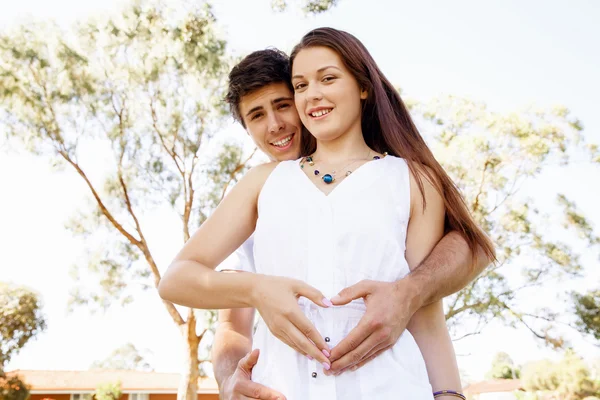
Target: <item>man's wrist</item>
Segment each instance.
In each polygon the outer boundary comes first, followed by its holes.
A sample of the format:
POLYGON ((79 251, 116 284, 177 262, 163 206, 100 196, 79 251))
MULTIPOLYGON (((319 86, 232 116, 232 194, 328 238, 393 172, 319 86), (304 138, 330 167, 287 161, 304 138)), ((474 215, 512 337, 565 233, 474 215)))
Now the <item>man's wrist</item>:
POLYGON ((416 277, 410 274, 407 275, 407 276, 395 282, 395 287, 397 291, 402 294, 403 301, 408 301, 410 313, 413 314, 418 310, 424 306, 425 297, 423 295, 423 288, 422 281, 416 277))

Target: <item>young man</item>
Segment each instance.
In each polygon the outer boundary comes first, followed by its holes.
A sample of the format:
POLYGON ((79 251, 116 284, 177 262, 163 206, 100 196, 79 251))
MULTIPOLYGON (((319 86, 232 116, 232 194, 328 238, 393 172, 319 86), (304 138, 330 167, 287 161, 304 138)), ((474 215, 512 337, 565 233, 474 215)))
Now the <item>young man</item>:
MULTIPOLYGON (((344 370, 358 368, 395 343, 407 325, 413 334, 419 330, 421 339, 415 337, 426 359, 438 338, 448 339, 445 321, 428 317, 433 303, 441 304, 440 299, 463 288, 491 262, 484 255, 478 254, 475 262, 466 242, 457 232, 449 232, 437 245, 427 259, 406 277, 396 283, 395 298, 386 296, 378 282, 364 281, 346 289, 339 294, 347 300, 369 296, 370 300, 365 315, 357 327, 330 352, 331 369, 328 374, 338 374, 344 370)), ((289 61, 285 54, 276 50, 262 50, 251 54, 231 70, 227 101, 236 120, 242 124, 258 147, 273 160, 278 161, 298 159, 301 147, 302 125, 294 104, 294 95, 291 85, 289 61)), ((252 328, 255 313, 253 309, 221 310, 213 348, 213 361, 215 374, 223 399, 285 399, 284 395, 251 381, 252 369, 259 357, 258 350, 252 351, 252 328)), ((240 248, 241 269, 250 272, 254 271, 252 248, 252 238, 240 248)), ((443 386, 443 378, 430 373, 430 378, 443 386)), ((300 329, 303 335, 312 328, 307 326, 300 329)))

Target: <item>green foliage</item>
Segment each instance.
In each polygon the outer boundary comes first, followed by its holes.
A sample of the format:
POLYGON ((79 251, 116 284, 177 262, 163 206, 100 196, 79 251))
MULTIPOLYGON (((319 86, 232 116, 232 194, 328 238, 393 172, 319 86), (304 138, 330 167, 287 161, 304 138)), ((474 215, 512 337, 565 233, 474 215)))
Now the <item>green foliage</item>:
POLYGON ((26 384, 17 376, 12 376, 6 377, 0 370, 0 400, 27 400, 30 395, 30 387, 26 384))
POLYGON ((127 370, 150 371, 154 371, 150 364, 146 360, 146 352, 138 350, 133 343, 128 343, 113 351, 107 359, 94 362, 90 367, 90 369, 116 369, 127 370))
POLYGON ((575 309, 575 315, 577 319, 577 325, 580 331, 586 334, 589 334, 593 336, 598 340, 600 340, 600 290, 591 291, 585 294, 572 293, 575 309))
POLYGON ((30 387, 16 375, 12 374, 8 375, 4 371, 5 364, 24 347, 26 343, 46 329, 46 321, 41 309, 41 304, 37 294, 24 287, 8 284, 0 281, 0 400, 28 400, 30 393, 30 387))
POLYGON ((303 8, 303 11, 308 14, 317 14, 325 12, 332 8, 336 6, 339 0, 310 0, 306 2, 303 8))
POLYGON ((507 353, 501 352, 497 353, 492 362, 492 369, 485 375, 489 379, 516 379, 520 378, 520 368, 516 366, 513 361, 507 353))
POLYGON ((525 388, 529 391, 535 391, 550 392, 559 396, 558 398, 567 400, 584 399, 590 396, 596 396, 600 394, 600 388, 597 383, 591 379, 589 370, 582 358, 578 356, 569 349, 558 363, 547 360, 536 362, 528 365, 524 367, 522 381, 525 388))
POLYGON ((434 99, 426 103, 411 101, 407 102, 422 131, 429 133, 428 141, 437 158, 465 196, 468 205, 475 218, 496 244, 498 263, 488 268, 461 292, 448 298, 446 315, 450 325, 455 331, 459 327, 469 333, 478 331, 493 319, 500 319, 510 326, 522 325, 530 329, 535 336, 556 347, 561 347, 564 341, 553 332, 556 310, 529 307, 529 302, 520 301, 520 295, 554 280, 578 276, 583 268, 573 244, 584 245, 591 251, 598 251, 600 242, 591 224, 568 197, 554 188, 548 188, 548 192, 557 199, 557 208, 550 213, 541 211, 535 200, 524 193, 528 183, 556 165, 567 165, 573 160, 590 153, 581 130, 581 124, 564 106, 545 109, 526 109, 519 112, 501 113, 490 110, 485 104, 451 96, 434 99), (553 234, 557 219, 563 221, 564 230, 559 237, 553 234))
MULTIPOLYGON (((300 7, 305 14, 315 15, 329 11, 333 7, 337 6, 339 0, 302 0, 300 7)), ((278 12, 282 12, 288 9, 288 2, 285 0, 271 0, 272 9, 278 12)))
MULTIPOLYGON (((182 244, 197 229, 226 190, 247 168, 239 145, 228 143, 221 150, 227 157, 215 160, 211 153, 221 151, 211 140, 222 127, 226 111, 222 101, 230 60, 225 53, 225 42, 215 32, 215 18, 208 2, 188 1, 141 0, 130 3, 120 14, 86 21, 65 30, 49 23, 30 23, 0 34, 0 130, 23 143, 30 152, 48 159, 51 164, 74 171, 90 192, 89 204, 75 213, 67 227, 88 243, 88 259, 74 268, 72 274, 76 284, 71 292, 70 307, 85 305, 92 311, 105 310, 113 304, 127 305, 142 290, 156 287, 160 279, 159 269, 146 235, 146 216, 157 210, 172 212, 174 221, 180 223, 182 244)), ((178 327, 188 323, 172 304, 164 302, 167 311, 178 327)), ((197 371, 189 371, 185 397, 194 398, 197 371)), ((195 348, 202 335, 187 337, 189 348, 195 348)))
POLYGON ((0 282, 0 372, 6 363, 10 361, 11 357, 18 353, 27 342, 46 329, 46 322, 41 309, 41 304, 37 294, 24 287, 11 285, 6 283, 0 282))
POLYGON ((107 383, 99 385, 96 389, 95 394, 95 400, 120 400, 122 393, 122 389, 121 382, 115 382, 113 383, 107 383))
POLYGON ((90 238, 103 237, 97 251, 91 250, 87 268, 74 272, 74 278, 83 280, 84 272, 101 277, 95 289, 79 285, 73 289, 71 305, 85 305, 106 309, 115 299, 125 305, 132 300, 132 282, 141 282, 148 287, 158 284, 159 275, 143 231, 143 215, 154 208, 167 207, 175 209, 182 220, 182 236, 185 240, 201 221, 196 204, 207 191, 197 191, 195 186, 202 184, 204 155, 211 138, 219 130, 225 112, 221 101, 229 62, 225 54, 225 42, 214 33, 215 19, 208 4, 203 2, 181 2, 142 1, 134 3, 121 14, 80 24, 67 31, 49 24, 29 24, 0 37, 2 60, 0 64, 0 106, 7 116, 0 123, 11 136, 21 139, 31 151, 74 169, 90 190, 93 200, 87 210, 80 211, 67 226, 75 233, 90 238), (95 149, 106 161, 102 172, 95 171, 88 160, 95 149))

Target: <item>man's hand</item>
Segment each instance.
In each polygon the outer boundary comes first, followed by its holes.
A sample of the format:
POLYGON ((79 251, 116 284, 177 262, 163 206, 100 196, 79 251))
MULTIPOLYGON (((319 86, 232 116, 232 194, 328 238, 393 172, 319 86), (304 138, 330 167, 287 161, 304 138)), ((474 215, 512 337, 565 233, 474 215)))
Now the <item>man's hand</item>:
POLYGON ((360 298, 364 298, 367 309, 357 326, 331 351, 331 369, 326 374, 338 374, 349 368, 354 370, 394 345, 405 329, 411 317, 420 308, 414 288, 409 279, 405 278, 396 282, 384 282, 364 280, 343 290, 331 299, 334 306, 343 305, 360 298))
POLYGON ((224 382, 220 395, 221 400, 242 400, 250 399, 273 400, 286 400, 284 395, 267 387, 251 381, 252 370, 258 360, 259 354, 259 350, 255 349, 240 360, 234 373, 224 382))
POLYGON ((322 307, 328 307, 332 305, 331 301, 325 298, 320 291, 300 280, 282 277, 262 275, 257 277, 252 296, 253 307, 257 309, 272 334, 298 352, 320 362, 326 371, 330 368, 329 353, 329 347, 322 336, 302 311, 298 303, 298 297, 304 297, 322 307))

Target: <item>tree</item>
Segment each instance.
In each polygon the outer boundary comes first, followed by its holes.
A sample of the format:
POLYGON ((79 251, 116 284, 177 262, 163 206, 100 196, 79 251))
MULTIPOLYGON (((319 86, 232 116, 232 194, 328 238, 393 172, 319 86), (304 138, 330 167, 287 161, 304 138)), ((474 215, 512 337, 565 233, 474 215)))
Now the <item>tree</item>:
POLYGON ((483 104, 449 95, 426 102, 409 101, 408 105, 422 131, 427 133, 427 139, 437 158, 465 196, 467 204, 477 221, 490 236, 497 248, 498 263, 489 267, 463 290, 447 299, 446 317, 455 334, 459 329, 466 335, 477 333, 492 319, 500 319, 509 326, 524 325, 537 337, 556 347, 563 346, 563 340, 554 332, 557 312, 540 306, 533 309, 530 301, 519 301, 519 296, 554 280, 576 277, 583 269, 573 243, 587 247, 589 251, 598 251, 600 240, 594 233, 592 225, 570 199, 555 188, 548 188, 548 192, 557 199, 557 208, 544 212, 540 209, 535 198, 523 193, 525 186, 551 167, 559 165, 567 165, 574 160, 588 162, 591 169, 596 167, 592 162, 600 160, 597 146, 588 144, 583 134, 583 126, 565 107, 559 106, 548 109, 526 109, 519 112, 501 113, 490 110, 483 104), (562 236, 553 235, 554 228, 561 221, 565 229, 560 231, 562 236))
POLYGON ((520 378, 520 369, 516 366, 511 358, 508 354, 503 352, 498 352, 495 356, 492 362, 492 366, 491 370, 487 374, 487 378, 492 379, 516 379, 520 378))
POLYGON ((41 333, 46 327, 46 322, 41 310, 41 303, 37 294, 24 287, 0 282, 0 400, 26 400, 29 395, 29 387, 16 375, 7 376, 4 370, 6 363, 15 355, 33 338, 41 333))
POLYGON ((109 357, 102 361, 97 361, 92 364, 90 368, 93 369, 118 369, 129 370, 150 371, 154 370, 146 360, 143 353, 138 350, 132 343, 128 343, 113 351, 109 357))
MULTIPOLYGON (((90 194, 91 206, 75 216, 68 228, 98 246, 90 249, 90 259, 86 266, 77 266, 75 276, 87 273, 96 278, 97 287, 76 287, 72 294, 72 305, 85 305, 94 310, 105 310, 114 303, 128 304, 141 289, 157 288, 161 275, 152 247, 148 240, 146 218, 152 211, 168 209, 180 224, 182 245, 205 219, 232 183, 244 172, 250 157, 245 157, 240 146, 232 143, 219 144, 210 140, 220 128, 224 113, 221 97, 229 61, 225 54, 225 42, 214 33, 215 19, 207 2, 186 2, 138 1, 129 6, 119 15, 88 21, 65 30, 48 23, 24 25, 0 36, 0 126, 10 137, 21 140, 32 153, 48 159, 55 166, 68 169, 78 175, 90 194), (95 153, 104 159, 103 167, 99 171, 89 159, 95 153)), ((207 329, 197 322, 207 318, 204 313, 188 308, 183 316, 172 303, 163 302, 164 308, 180 330, 186 345, 186 369, 178 395, 179 399, 196 399, 199 371, 198 349, 207 329)))
POLYGON ((6 283, 0 282, 0 372, 2 372, 5 365, 11 358, 21 350, 26 343, 46 329, 46 322, 41 309, 41 303, 36 293, 24 287, 11 285, 6 283))
POLYGON ((575 315, 577 319, 577 324, 578 328, 582 333, 591 335, 595 337, 595 339, 600 340, 600 290, 590 291, 588 293, 584 294, 573 293, 573 299, 575 306, 575 315))
POLYGON ((563 358, 558 362, 554 362, 547 360, 536 362, 525 366, 523 373, 523 385, 529 391, 542 391, 555 393, 559 399, 569 400, 584 399, 590 396, 600 396, 600 388, 597 383, 590 379, 590 373, 583 359, 570 350, 567 350, 563 358))
POLYGON ((0 400, 28 400, 30 393, 30 387, 23 382, 18 376, 7 376, 3 374, 0 377, 0 400))
MULTIPOLYGON (((301 5, 302 11, 306 14, 310 14, 314 15, 322 13, 327 11, 336 6, 337 6, 339 0, 302 0, 301 5)), ((273 9, 279 12, 285 11, 288 7, 288 0, 272 0, 271 3, 273 9)))
POLYGON ((99 385, 96 389, 95 396, 94 396, 96 400, 119 400, 122 395, 122 387, 121 382, 116 382, 114 383, 108 383, 99 385))

